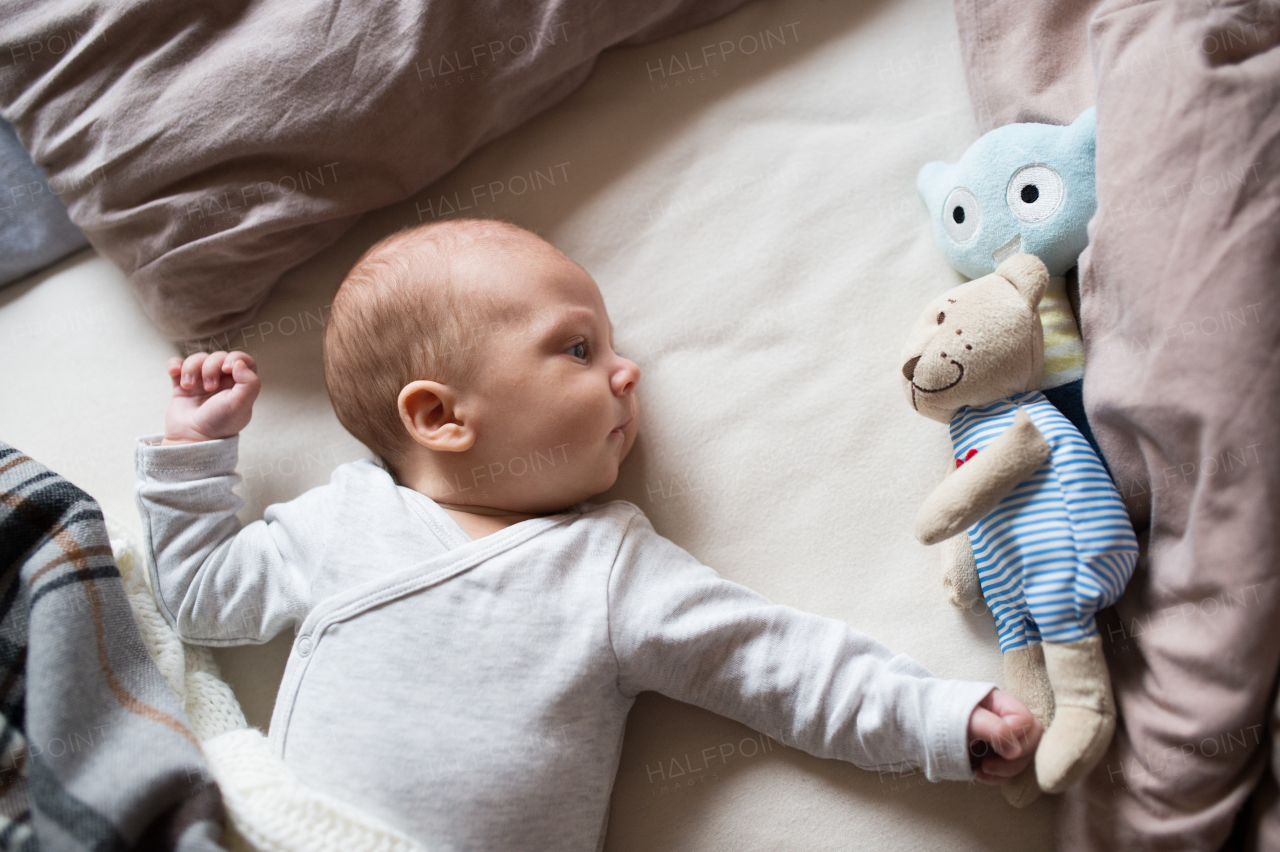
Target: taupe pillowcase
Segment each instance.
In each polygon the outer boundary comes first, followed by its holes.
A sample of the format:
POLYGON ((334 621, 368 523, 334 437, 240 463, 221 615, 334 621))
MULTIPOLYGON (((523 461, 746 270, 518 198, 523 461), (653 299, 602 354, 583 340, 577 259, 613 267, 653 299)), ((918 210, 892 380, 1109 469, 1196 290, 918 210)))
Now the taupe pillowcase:
POLYGON ((0 55, 0 105, 94 247, 124 270, 148 315, 173 339, 210 336, 240 325, 252 315, 283 272, 330 244, 366 211, 405 199, 440 177, 474 149, 560 100, 584 81, 600 51, 615 44, 647 42, 707 21, 741 4, 743 0, 644 2, 421 2, 386 0, 364 3, 222 0, 192 5, 156 0, 81 2, 41 0, 10 4, 5 13, 6 55, 0 55))

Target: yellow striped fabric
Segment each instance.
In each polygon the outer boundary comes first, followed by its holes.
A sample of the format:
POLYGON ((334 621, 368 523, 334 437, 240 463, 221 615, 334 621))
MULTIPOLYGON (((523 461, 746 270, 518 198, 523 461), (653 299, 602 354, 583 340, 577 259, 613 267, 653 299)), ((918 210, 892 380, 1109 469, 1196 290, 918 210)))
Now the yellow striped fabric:
POLYGON ((1057 387, 1083 377, 1084 363, 1082 340, 1065 290, 1065 277, 1051 277, 1045 294, 1039 305, 1039 311, 1044 333, 1045 358, 1040 390, 1057 387))

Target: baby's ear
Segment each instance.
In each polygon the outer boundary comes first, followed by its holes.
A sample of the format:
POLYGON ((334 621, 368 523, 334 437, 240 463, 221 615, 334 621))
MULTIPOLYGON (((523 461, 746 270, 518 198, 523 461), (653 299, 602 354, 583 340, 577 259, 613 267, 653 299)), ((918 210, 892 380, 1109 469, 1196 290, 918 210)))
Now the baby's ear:
POLYGON ((1049 277, 1047 267, 1037 256, 1021 253, 1009 257, 998 266, 995 273, 1009 281, 1018 291, 1033 309, 1037 307, 1046 290, 1049 277))

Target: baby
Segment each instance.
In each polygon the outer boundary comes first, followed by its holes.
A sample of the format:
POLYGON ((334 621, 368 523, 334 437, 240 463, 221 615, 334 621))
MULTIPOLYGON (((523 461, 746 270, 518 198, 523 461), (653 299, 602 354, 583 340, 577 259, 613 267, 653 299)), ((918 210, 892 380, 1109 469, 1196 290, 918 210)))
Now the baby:
POLYGON ((397 233, 373 247, 352 269, 334 299, 324 342, 325 381, 340 421, 382 460, 341 464, 328 483, 266 510, 264 519, 242 527, 235 517, 237 443, 260 387, 252 357, 240 352, 200 353, 168 363, 174 388, 163 435, 138 439, 136 494, 160 610, 187 641, 208 645, 261 644, 289 626, 297 632, 270 724, 270 739, 285 762, 307 783, 379 816, 435 850, 599 850, 627 714, 638 692, 650 689, 743 722, 795 748, 869 768, 919 766, 928 778, 1002 783, 1029 765, 1041 728, 1023 704, 986 683, 941 679, 841 622, 784 607, 720 576, 655 531, 640 509, 628 502, 586 503, 613 484, 639 430, 638 366, 614 351, 613 332, 600 291, 587 272, 540 238, 509 223, 453 219, 397 233))

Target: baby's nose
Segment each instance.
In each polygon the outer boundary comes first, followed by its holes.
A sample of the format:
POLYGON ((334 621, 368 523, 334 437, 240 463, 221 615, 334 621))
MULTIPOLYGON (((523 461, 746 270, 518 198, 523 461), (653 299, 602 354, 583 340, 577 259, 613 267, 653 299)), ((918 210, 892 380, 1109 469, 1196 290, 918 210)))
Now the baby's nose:
POLYGON ((629 390, 633 390, 638 382, 641 374, 640 368, 633 361, 623 358, 621 367, 614 373, 612 379, 613 390, 616 395, 622 395, 629 390))
POLYGON ((913 380, 914 371, 919 361, 921 356, 913 356, 903 365, 902 372, 905 378, 909 381, 913 380))

